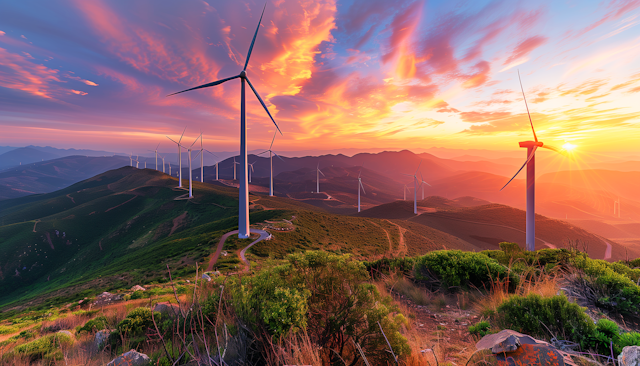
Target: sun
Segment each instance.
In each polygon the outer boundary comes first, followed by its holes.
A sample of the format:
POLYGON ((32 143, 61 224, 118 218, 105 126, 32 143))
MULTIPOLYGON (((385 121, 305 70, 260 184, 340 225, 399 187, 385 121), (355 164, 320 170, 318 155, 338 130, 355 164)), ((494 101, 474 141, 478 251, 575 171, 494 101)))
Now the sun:
POLYGON ((570 143, 566 143, 561 147, 567 151, 571 151, 575 149, 578 146, 570 143))

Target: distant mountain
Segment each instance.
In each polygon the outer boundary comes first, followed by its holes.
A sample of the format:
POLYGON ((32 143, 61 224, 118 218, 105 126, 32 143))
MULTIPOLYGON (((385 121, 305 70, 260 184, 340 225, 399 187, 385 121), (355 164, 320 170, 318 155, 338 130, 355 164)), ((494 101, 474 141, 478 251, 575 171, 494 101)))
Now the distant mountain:
POLYGON ((13 167, 52 159, 60 157, 59 155, 42 151, 31 147, 24 147, 11 150, 0 155, 0 171, 13 167))
POLYGON ((40 193, 48 193, 69 186, 75 183, 106 171, 129 165, 129 159, 122 157, 99 157, 70 156, 24 165, 8 169, 0 172, 0 200, 40 193))

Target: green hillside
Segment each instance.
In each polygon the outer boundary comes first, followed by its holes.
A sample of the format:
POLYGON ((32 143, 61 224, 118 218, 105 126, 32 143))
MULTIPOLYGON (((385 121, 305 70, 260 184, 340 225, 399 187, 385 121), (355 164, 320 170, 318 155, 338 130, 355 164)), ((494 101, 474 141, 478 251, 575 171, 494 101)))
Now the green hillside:
MULTIPOLYGON (((187 192, 177 188, 177 179, 154 170, 126 167, 104 173, 56 192, 0 201, 0 310, 56 304, 135 284, 165 281, 167 264, 177 277, 194 272, 196 264, 204 267, 223 233, 237 229, 238 193, 236 188, 215 184, 194 183, 194 199, 181 199, 187 192)), ((443 232, 411 233, 416 229, 402 228, 388 220, 334 215, 322 211, 316 207, 292 199, 251 194, 251 222, 259 227, 267 221, 287 219, 292 221, 293 230, 285 232, 274 231, 274 239, 260 243, 248 252, 249 259, 253 261, 268 257, 283 258, 286 254, 311 249, 325 249, 340 253, 351 253, 363 260, 410 253, 421 253, 438 248, 465 248, 465 243, 443 232)), ((231 242, 225 249, 232 252, 241 248, 231 242)), ((231 263, 238 263, 234 255, 224 259, 231 263)))

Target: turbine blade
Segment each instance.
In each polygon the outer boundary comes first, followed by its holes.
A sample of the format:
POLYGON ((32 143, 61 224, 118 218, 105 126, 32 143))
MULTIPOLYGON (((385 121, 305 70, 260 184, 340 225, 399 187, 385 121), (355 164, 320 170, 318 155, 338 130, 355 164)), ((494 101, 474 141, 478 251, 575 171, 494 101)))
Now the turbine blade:
POLYGON ((196 158, 200 155, 201 151, 197 151, 199 152, 192 158, 192 160, 196 158))
POLYGON ((322 171, 318 169, 318 172, 324 176, 325 178, 326 176, 322 171))
POLYGON ((264 12, 266 8, 266 1, 261 16, 255 33, 251 43, 250 46, 244 68, 245 72, 248 66, 249 61, 255 42, 264 13, 264 12))
POLYGON ((284 159, 274 152, 273 153, 274 155, 284 162, 285 162, 284 159))
POLYGON ((268 150, 266 151, 261 152, 257 154, 255 154, 257 155, 255 156, 264 154, 270 151, 268 150))
POLYGON ((174 93, 168 95, 166 96, 171 96, 185 92, 198 89, 209 87, 221 84, 227 81, 241 77, 238 75, 235 76, 223 79, 191 88, 174 93))
POLYGON ((157 150, 160 144, 159 142, 155 150, 157 150))
POLYGON ((523 97, 527 111, 530 123, 534 137, 535 141, 538 142, 538 141, 532 121, 528 107, 528 106, 523 88, 519 72, 519 69, 518 71, 518 75, 523 97))
POLYGON ((359 181, 359 183, 364 193, 366 194, 365 188, 364 187, 361 181, 359 181))
POLYGON ((424 181, 421 182, 431 187, 432 186, 428 183, 424 181))
POLYGON ((186 130, 187 126, 185 126, 185 129, 184 129, 180 139, 178 142, 180 143, 182 138, 183 138, 184 134, 186 130))
POLYGON ((170 138, 171 137, 166 136, 167 138, 178 145, 179 145, 181 144, 177 142, 170 138))
POLYGON ((420 168, 422 161, 423 160, 421 160, 415 174, 413 175, 417 174, 420 168))
POLYGON ((258 99, 269 116, 272 121, 276 127, 278 131, 282 136, 282 133, 277 124, 270 113, 266 105, 254 87, 249 80, 249 78, 245 78, 250 87, 251 88, 258 99))
POLYGON ((522 166, 510 180, 502 187, 500 191, 502 191, 522 170, 529 162, 534 156, 538 146, 534 146, 534 147, 531 153, 525 162, 522 166))
POLYGON ((200 136, 196 138, 196 139, 192 144, 190 147, 192 147, 198 140, 200 138, 202 134, 200 136))
POLYGON ((274 135, 272 139, 271 146, 270 144, 270 149, 268 150, 272 150, 273 144, 276 136, 276 132, 274 130, 274 135))
POLYGON ((215 154, 206 149, 203 150, 205 151, 217 158, 219 157, 215 154))

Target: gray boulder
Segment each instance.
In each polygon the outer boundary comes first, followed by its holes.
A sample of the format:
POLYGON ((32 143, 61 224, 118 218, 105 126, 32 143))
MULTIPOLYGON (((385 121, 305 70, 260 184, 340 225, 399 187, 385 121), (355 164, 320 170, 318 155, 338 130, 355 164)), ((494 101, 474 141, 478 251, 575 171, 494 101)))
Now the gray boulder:
POLYGON ((178 305, 172 304, 168 302, 163 302, 165 303, 157 303, 153 309, 154 312, 159 312, 164 315, 169 315, 167 316, 173 317, 179 314, 180 314, 180 309, 178 305))
POLYGON ((150 358, 146 354, 140 353, 132 349, 128 352, 127 352, 116 358, 107 364, 107 366, 146 366, 150 364, 150 358))
POLYGON ((623 348, 622 353, 618 357, 618 362, 620 366, 640 366, 640 346, 627 346, 623 348))
POLYGON ((202 279, 207 280, 205 281, 209 282, 211 281, 211 277, 209 275, 205 274, 203 274, 202 277, 202 279))
POLYGON ((112 330, 100 330, 95 334, 94 343, 95 347, 99 349, 102 349, 105 345, 108 338, 112 330))

